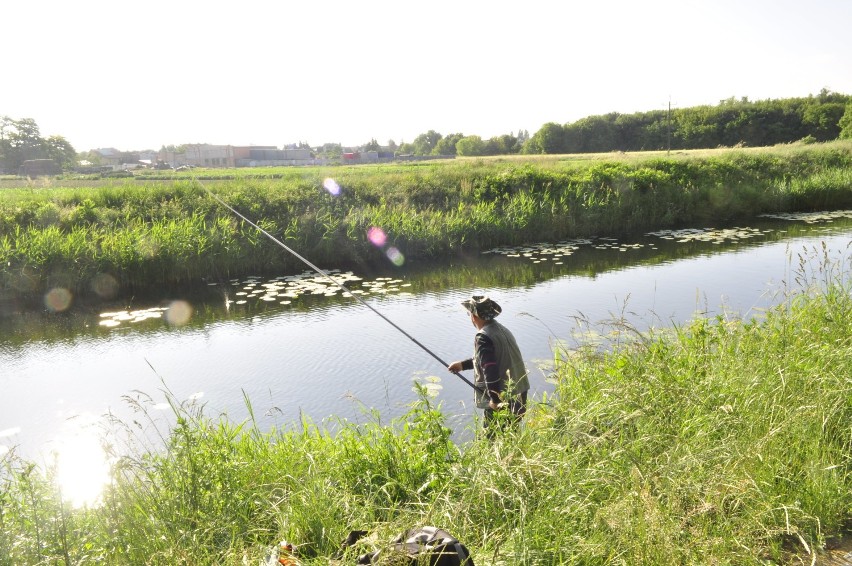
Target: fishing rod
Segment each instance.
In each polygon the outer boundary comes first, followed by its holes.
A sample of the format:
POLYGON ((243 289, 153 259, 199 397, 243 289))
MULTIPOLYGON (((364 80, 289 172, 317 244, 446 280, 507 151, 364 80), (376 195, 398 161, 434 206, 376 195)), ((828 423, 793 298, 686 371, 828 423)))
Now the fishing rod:
MULTIPOLYGON (((435 359, 445 367, 449 365, 436 354, 387 317, 356 294, 352 293, 348 288, 325 271, 314 264, 278 239, 273 235, 229 205, 197 179, 192 179, 214 199, 214 200, 254 228, 319 274, 353 297, 388 323, 435 359)), ((451 371, 476 391, 481 391, 476 385, 458 371, 451 371)))

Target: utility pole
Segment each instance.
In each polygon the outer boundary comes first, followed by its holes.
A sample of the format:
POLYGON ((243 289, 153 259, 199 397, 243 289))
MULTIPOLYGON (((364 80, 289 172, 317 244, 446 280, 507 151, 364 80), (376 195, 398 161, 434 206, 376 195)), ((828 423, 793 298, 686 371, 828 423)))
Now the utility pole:
POLYGON ((670 156, 670 149, 671 127, 671 98, 669 95, 667 118, 667 157, 670 156))

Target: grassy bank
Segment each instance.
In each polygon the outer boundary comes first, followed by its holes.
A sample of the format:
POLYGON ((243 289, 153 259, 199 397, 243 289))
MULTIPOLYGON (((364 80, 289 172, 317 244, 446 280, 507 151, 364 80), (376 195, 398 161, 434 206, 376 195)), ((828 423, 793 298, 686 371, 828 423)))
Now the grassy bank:
POLYGON ((295 260, 215 202, 208 189, 317 264, 342 266, 368 262, 388 262, 387 249, 395 246, 407 260, 440 257, 502 245, 597 235, 616 236, 654 229, 694 225, 717 225, 762 213, 846 208, 852 205, 852 144, 847 141, 820 145, 803 145, 755 150, 724 150, 666 155, 662 153, 529 159, 474 159, 412 164, 325 168, 286 168, 264 171, 198 171, 168 180, 140 177, 87 187, 64 187, 72 181, 38 182, 0 192, 0 289, 8 293, 40 293, 58 286, 79 293, 123 293, 133 289, 300 268, 295 260), (381 228, 387 239, 383 247, 374 246, 366 236, 371 227, 381 228))
MULTIPOLYGON (((376 414, 364 424, 302 422, 281 431, 259 430, 251 420, 241 423, 206 416, 197 405, 173 405, 178 424, 162 433, 164 449, 150 443, 150 401, 136 399, 139 417, 113 431, 109 443, 121 454, 113 471, 113 484, 98 507, 74 510, 64 503, 51 475, 9 453, 2 457, 0 480, 0 564, 103 562, 125 564, 256 564, 270 545, 283 538, 297 543, 304 563, 327 564, 350 529, 365 529, 377 535, 355 551, 371 550, 413 525, 434 524, 448 529, 470 547, 477 564, 733 564, 810 563, 829 538, 848 528, 852 513, 852 309, 849 258, 827 258, 820 249, 801 259, 800 281, 806 286, 758 321, 701 317, 684 326, 641 336, 617 321, 603 329, 610 341, 557 353, 558 388, 553 398, 537 399, 523 429, 492 444, 478 440, 456 445, 439 409, 425 396, 401 419, 384 425, 376 414)), ((342 563, 355 563, 351 554, 342 563)))

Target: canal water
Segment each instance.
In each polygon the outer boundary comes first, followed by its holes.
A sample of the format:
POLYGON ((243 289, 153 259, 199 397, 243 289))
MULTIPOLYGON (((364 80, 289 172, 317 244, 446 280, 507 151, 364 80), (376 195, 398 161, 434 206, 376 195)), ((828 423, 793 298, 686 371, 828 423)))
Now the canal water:
MULTIPOLYGON (((796 289, 804 270, 814 274, 826 254, 844 265, 852 233, 852 211, 756 219, 747 225, 658 232, 620 240, 603 237, 492 250, 440 264, 405 262, 372 272, 345 271, 322 265, 348 292, 314 273, 284 273, 206 282, 199 288, 147 298, 130 298, 94 309, 73 304, 59 311, 47 296, 44 309, 0 315, 0 453, 16 452, 35 459, 72 458, 90 463, 98 460, 103 434, 118 422, 168 423, 172 413, 168 401, 203 405, 205 414, 240 421, 249 416, 248 402, 260 428, 297 426, 303 417, 332 426, 336 419, 363 422, 378 414, 384 423, 404 413, 415 398, 414 381, 429 387, 458 437, 470 434, 476 417, 470 387, 447 370, 433 355, 447 363, 471 356, 474 330, 459 302, 473 294, 488 294, 504 308, 499 320, 514 332, 531 373, 533 398, 552 392, 551 370, 556 352, 613 328, 612 321, 623 321, 639 330, 683 324, 697 315, 755 317, 796 289), (355 294, 422 344, 418 345, 355 298, 355 294)), ((78 472, 79 477, 95 478, 91 470, 78 472)))

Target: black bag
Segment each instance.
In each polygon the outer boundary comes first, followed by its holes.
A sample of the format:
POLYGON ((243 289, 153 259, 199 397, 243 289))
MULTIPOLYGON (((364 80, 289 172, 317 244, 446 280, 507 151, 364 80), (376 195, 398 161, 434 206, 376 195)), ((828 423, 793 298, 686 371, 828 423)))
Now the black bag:
POLYGON ((391 548, 387 550, 380 550, 373 553, 361 555, 358 560, 358 564, 426 565, 433 566, 475 566, 467 548, 454 537, 444 530, 433 526, 425 526, 410 530, 393 541, 391 548))

